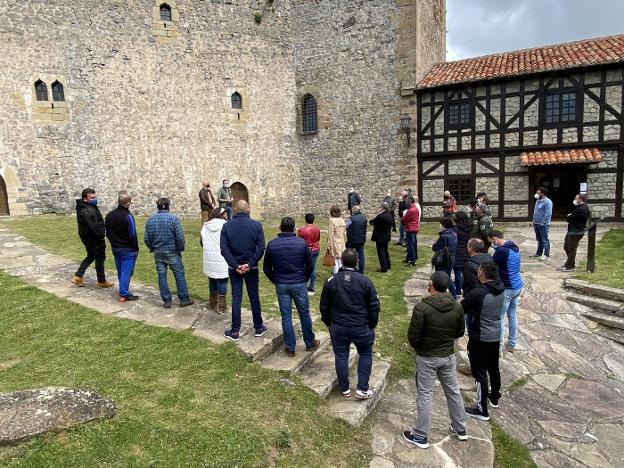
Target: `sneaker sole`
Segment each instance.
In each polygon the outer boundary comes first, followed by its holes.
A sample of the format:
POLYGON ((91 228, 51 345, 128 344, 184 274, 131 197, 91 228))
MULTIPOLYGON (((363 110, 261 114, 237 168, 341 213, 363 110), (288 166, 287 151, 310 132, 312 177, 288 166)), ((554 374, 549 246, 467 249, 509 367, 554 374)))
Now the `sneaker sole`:
POLYGON ((500 406, 497 404, 495 404, 488 400, 489 405, 493 408, 497 408, 500 406))
POLYGON ((458 440, 462 441, 466 441, 468 440, 468 436, 466 434, 462 435, 461 435, 455 431, 452 427, 453 426, 449 426, 448 430, 450 434, 455 436, 458 440))
POLYGON ((403 437, 405 441, 420 448, 426 449, 430 446, 427 442, 426 444, 418 443, 410 439, 408 439, 403 433, 403 437))
POLYGON ((373 397, 372 393, 370 396, 366 395, 366 396, 359 395, 356 393, 355 395, 356 399, 361 400, 367 400, 372 398, 373 397))
POLYGON ((230 336, 224 335, 225 338, 234 342, 237 342, 241 339, 239 338, 234 338, 230 336))
POLYGON ((469 416, 482 421, 489 421, 490 419, 490 417, 488 416, 478 415, 467 413, 468 415, 469 416))
POLYGON ((265 335, 268 331, 269 330, 264 330, 263 332, 259 333, 254 333, 254 337, 261 337, 265 335))
POLYGON ((86 285, 85 283, 81 283, 73 281, 70 281, 71 283, 80 287, 85 287, 86 285))

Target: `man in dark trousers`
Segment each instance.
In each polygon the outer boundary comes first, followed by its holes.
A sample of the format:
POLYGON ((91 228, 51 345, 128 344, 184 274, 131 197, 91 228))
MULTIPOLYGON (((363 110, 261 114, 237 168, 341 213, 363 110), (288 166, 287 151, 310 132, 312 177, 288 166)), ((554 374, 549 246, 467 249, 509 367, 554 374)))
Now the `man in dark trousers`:
POLYGON ((352 248, 356 250, 358 254, 358 271, 363 274, 364 273, 365 261, 364 247, 365 245, 368 221, 365 215, 361 211, 361 207, 358 205, 352 207, 352 214, 346 222, 346 233, 347 239, 346 244, 346 248, 352 248))
POLYGON ((348 209, 351 215, 352 213, 353 215, 352 209, 354 206, 358 206, 361 202, 361 198, 357 191, 352 186, 348 194, 348 209))
POLYGON ((469 339, 467 348, 472 374, 475 378, 477 394, 477 400, 475 406, 466 408, 466 413, 475 418, 485 421, 489 420, 488 402, 492 407, 497 408, 501 395, 500 391, 501 385, 499 366, 500 320, 500 312, 503 306, 505 285, 499 280, 498 267, 493 261, 480 265, 478 272, 480 285, 468 293, 461 302, 466 317, 469 339), (488 390, 488 376, 491 383, 491 390, 488 390))
POLYGON ((215 207, 215 200, 213 195, 210 189, 210 185, 209 181, 205 180, 203 182, 203 186, 199 193, 202 224, 209 220, 208 219, 211 213, 215 207))
POLYGON ((478 238, 470 238, 467 245, 468 258, 464 264, 463 271, 463 288, 464 296, 471 290, 479 286, 478 273, 478 269, 481 264, 494 261, 493 260, 492 256, 488 253, 482 240, 478 238))
POLYGON ((401 221, 404 215, 408 208, 406 199, 409 193, 405 190, 400 191, 400 199, 398 203, 399 227, 399 239, 396 243, 396 245, 404 245, 405 241, 405 232, 404 227, 401 221))
POLYGON ((567 272, 571 272, 575 270, 575 262, 578 246, 584 235, 588 220, 590 216, 590 211, 587 205, 587 198, 585 194, 577 194, 573 202, 575 207, 571 213, 567 215, 568 227, 564 242, 564 251, 566 252, 567 258, 563 267, 559 268, 559 271, 567 272))
POLYGON ((114 210, 108 213, 105 219, 106 231, 106 235, 111 245, 118 274, 119 288, 119 302, 134 301, 139 297, 130 293, 129 288, 130 280, 133 274, 139 250, 135 220, 133 216, 129 211, 129 207, 131 203, 131 198, 126 191, 121 191, 118 197, 118 207, 114 210))
POLYGON ((339 271, 325 282, 321 296, 320 309, 322 319, 329 329, 335 358, 335 365, 339 388, 345 398, 351 396, 349 380, 349 351, 351 343, 355 344, 359 357, 357 373, 358 379, 356 394, 357 399, 370 399, 374 394, 369 388, 369 380, 372 368, 372 352, 375 336, 374 330, 378 322, 380 307, 380 303, 374 286, 368 278, 356 271, 357 259, 357 252, 352 249, 346 249, 342 254, 341 258, 343 266, 339 271))
POLYGON ((87 252, 87 255, 80 265, 72 279, 71 282, 81 287, 85 286, 83 278, 87 268, 95 261, 95 266, 97 277, 97 288, 111 288, 114 284, 106 280, 104 267, 106 246, 105 239, 105 225, 104 220, 97 206, 97 195, 95 190, 90 188, 85 188, 82 192, 81 199, 76 199, 76 206, 78 230, 79 236, 87 252))
POLYGON ((395 221, 389 208, 388 204, 385 201, 381 206, 380 211, 375 218, 370 221, 370 224, 373 225, 373 231, 371 240, 375 242, 380 267, 376 271, 384 273, 391 269, 391 264, 388 246, 391 239, 391 231, 395 226, 395 221))

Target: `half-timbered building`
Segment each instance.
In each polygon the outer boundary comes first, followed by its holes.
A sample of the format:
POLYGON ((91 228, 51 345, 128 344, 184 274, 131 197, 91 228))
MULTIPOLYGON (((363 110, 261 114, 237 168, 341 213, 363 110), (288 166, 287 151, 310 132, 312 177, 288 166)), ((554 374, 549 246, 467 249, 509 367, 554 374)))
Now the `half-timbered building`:
POLYGON ((441 215, 441 200, 444 190, 449 190, 463 206, 479 191, 487 192, 496 219, 523 220, 531 217, 536 188, 546 186, 554 203, 554 218, 562 218, 571 208, 575 193, 586 192, 594 215, 621 221, 623 216, 622 196, 624 187, 624 97, 623 82, 624 60, 624 35, 614 36, 436 64, 417 86, 417 110, 418 192, 425 217, 433 218, 441 215))

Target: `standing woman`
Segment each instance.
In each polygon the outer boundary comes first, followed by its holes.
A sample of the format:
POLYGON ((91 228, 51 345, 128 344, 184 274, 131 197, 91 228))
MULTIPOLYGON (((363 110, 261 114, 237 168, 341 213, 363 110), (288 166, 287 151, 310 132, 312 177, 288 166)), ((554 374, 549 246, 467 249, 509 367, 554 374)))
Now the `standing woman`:
POLYGON ((204 273, 209 279, 209 308, 220 314, 225 313, 227 308, 226 300, 228 276, 228 265, 221 253, 220 245, 221 231, 223 226, 227 221, 227 212, 224 206, 213 210, 208 220, 203 226, 201 232, 201 243, 203 247, 203 269, 204 273))
POLYGON ((470 238, 471 221, 466 212, 462 211, 458 211, 454 216, 454 221, 455 223, 454 230, 457 236, 457 243, 454 263, 453 267, 456 296, 462 295, 463 287, 462 274, 465 261, 468 259, 467 245, 470 238))
POLYGON ((346 233, 345 221, 341 216, 341 210, 337 205, 333 205, 330 209, 330 216, 328 224, 328 248, 331 254, 335 259, 335 264, 332 271, 335 275, 342 265, 341 258, 342 253, 345 249, 345 231, 346 233))

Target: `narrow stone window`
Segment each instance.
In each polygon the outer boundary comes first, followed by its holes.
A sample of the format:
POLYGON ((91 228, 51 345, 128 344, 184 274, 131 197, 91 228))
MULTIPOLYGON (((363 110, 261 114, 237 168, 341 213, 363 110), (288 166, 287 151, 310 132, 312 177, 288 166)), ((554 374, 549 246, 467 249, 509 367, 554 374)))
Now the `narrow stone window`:
POLYGON ((302 102, 302 127, 303 133, 309 134, 313 133, 317 133, 318 129, 317 108, 317 103, 315 98, 312 94, 308 94, 303 97, 302 102))
POLYGON ((172 17, 171 8, 168 4, 164 3, 160 5, 160 15, 161 21, 170 22, 172 21, 172 17))
POLYGON ((53 101, 61 101, 59 102, 65 101, 64 94, 64 88, 62 84, 58 81, 55 81, 52 85, 53 101))
POLYGON ((242 99, 241 95, 237 92, 234 92, 231 96, 231 103, 232 109, 242 109, 242 99))
POLYGON ((48 97, 47 86, 43 81, 39 80, 35 82, 36 98, 37 101, 48 101, 48 97))

